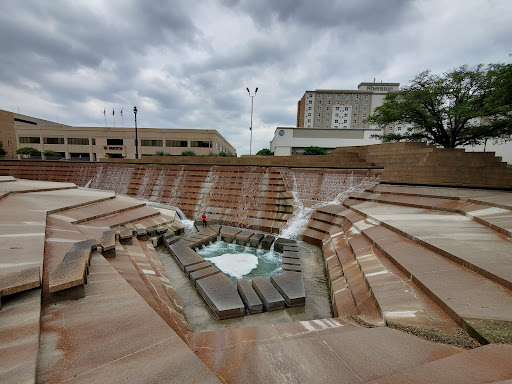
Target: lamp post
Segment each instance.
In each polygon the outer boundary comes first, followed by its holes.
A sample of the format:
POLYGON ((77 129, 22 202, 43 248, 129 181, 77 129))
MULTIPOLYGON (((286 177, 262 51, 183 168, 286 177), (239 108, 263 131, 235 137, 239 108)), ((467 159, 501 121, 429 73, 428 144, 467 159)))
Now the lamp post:
POLYGON ((135 117, 135 133, 136 137, 135 137, 136 155, 136 159, 138 159, 138 143, 137 126, 137 108, 138 107, 134 106, 133 110, 135 117))
POLYGON ((254 97, 255 97, 258 90, 258 87, 256 87, 255 90, 254 95, 251 95, 249 88, 246 88, 251 98, 251 114, 250 137, 250 155, 252 155, 252 136, 253 118, 253 105, 254 97))

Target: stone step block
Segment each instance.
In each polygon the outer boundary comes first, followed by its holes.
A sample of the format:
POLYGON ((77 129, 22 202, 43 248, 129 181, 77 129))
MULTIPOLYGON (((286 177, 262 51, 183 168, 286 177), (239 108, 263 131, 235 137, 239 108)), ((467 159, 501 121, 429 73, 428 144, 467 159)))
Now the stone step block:
POLYGON ((196 264, 190 265, 184 268, 184 271, 187 276, 190 277, 190 274, 193 272, 207 268, 211 266, 212 265, 208 262, 206 261, 196 264))
POLYGON ((283 246, 286 245, 295 245, 297 244, 296 240, 287 239, 283 238, 279 238, 275 241, 274 246, 274 250, 277 252, 282 252, 283 250, 283 246))
POLYGON ((185 267, 205 261, 203 257, 202 257, 196 252, 188 247, 185 241, 179 241, 170 245, 170 251, 174 256, 180 265, 183 271, 185 267))
POLYGON ((107 258, 110 257, 115 257, 115 250, 116 232, 111 230, 107 231, 103 231, 102 238, 100 243, 102 248, 102 252, 103 256, 107 258))
MULTIPOLYGON (((40 267, 33 267, 14 272, 0 274, 0 299, 3 297, 21 292, 31 289, 40 287, 41 284, 40 279, 40 267)), ((1 307, 1 301, 0 303, 0 309, 1 307)))
POLYGON ((119 241, 122 243, 131 243, 133 238, 134 233, 133 229, 122 229, 119 233, 119 241))
POLYGON ((284 272, 278 275, 273 275, 270 277, 270 281, 285 300, 287 306, 290 307, 301 306, 305 305, 306 300, 306 296, 302 273, 284 272))
POLYGON ((257 247, 258 247, 260 243, 263 239, 265 236, 264 234, 260 233, 255 233, 250 237, 249 241, 251 246, 256 248, 257 247))
POLYGON ((242 231, 242 230, 243 229, 226 226, 222 226, 220 233, 222 241, 228 242, 230 243, 234 241, 236 237, 236 235, 242 231))
POLYGON ((272 235, 267 234, 262 240, 261 242, 262 246, 262 248, 266 250, 270 250, 271 247, 275 239, 276 238, 272 235))
POLYGON ((237 234, 236 235, 235 237, 236 241, 237 244, 244 245, 248 243, 250 238, 254 233, 254 231, 248 230, 243 230, 237 234))
MULTIPOLYGON (((209 265, 208 267, 200 269, 194 271, 189 274, 189 277, 194 283, 197 287, 197 282, 200 280, 213 275, 219 274, 220 272, 216 267, 209 265)), ((203 263, 198 263, 201 264, 203 263)))
POLYGON ((283 264, 282 266, 282 270, 284 271, 297 272, 302 272, 302 267, 299 265, 283 264))
POLYGON ((301 264, 300 260, 296 258, 292 258, 284 257, 282 259, 282 264, 285 265, 293 265, 300 266, 301 264))
POLYGON ((298 252, 299 250, 299 249, 298 245, 294 245, 288 244, 287 245, 283 245, 283 254, 286 251, 294 252, 298 252))
POLYGON ((263 277, 256 277, 252 279, 252 285, 255 291, 261 300, 266 311, 281 309, 285 308, 285 300, 282 296, 267 278, 263 277))
POLYGON ((245 308, 244 304, 231 280, 222 273, 218 273, 213 275, 206 277, 196 281, 196 287, 198 291, 219 319, 224 319, 243 316, 245 315, 245 308))
POLYGON ((288 258, 299 259, 299 253, 300 252, 296 251, 283 250, 282 257, 284 258, 288 258))
POLYGON ((237 290, 240 295, 249 314, 255 314, 263 312, 263 304, 261 300, 254 290, 254 289, 249 281, 245 279, 237 280, 237 290))

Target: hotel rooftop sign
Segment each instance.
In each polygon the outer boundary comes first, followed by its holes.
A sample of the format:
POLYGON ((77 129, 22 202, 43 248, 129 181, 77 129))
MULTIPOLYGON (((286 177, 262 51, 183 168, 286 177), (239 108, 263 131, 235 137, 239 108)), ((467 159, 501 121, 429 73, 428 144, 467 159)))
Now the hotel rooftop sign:
POLYGON ((370 91, 378 93, 385 93, 394 91, 398 91, 399 87, 399 83, 361 83, 358 87, 359 92, 360 91, 370 91))

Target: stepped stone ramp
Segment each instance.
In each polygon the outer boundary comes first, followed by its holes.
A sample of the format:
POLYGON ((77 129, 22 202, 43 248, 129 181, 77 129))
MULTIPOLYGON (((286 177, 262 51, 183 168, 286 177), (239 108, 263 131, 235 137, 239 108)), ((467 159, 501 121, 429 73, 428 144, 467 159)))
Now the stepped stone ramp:
POLYGON ((59 215, 63 220, 67 220, 73 224, 78 224, 108 216, 125 211, 145 206, 145 203, 140 202, 132 198, 121 196, 116 196, 116 198, 79 207, 75 208, 69 209, 59 215))
POLYGON ((510 291, 502 286, 448 259, 389 229, 370 221, 357 213, 353 212, 345 215, 346 219, 369 240, 416 284, 439 306, 473 337, 484 343, 507 340, 512 318, 512 295, 510 291))
POLYGON ((491 206, 483 203, 465 201, 436 197, 398 195, 387 193, 383 194, 371 192, 361 192, 363 193, 352 194, 350 198, 354 199, 375 202, 385 204, 400 205, 409 207, 422 208, 438 211, 446 211, 461 214, 507 236, 512 236, 512 211, 508 209, 491 206))
POLYGON ((325 319, 287 324, 277 324, 252 328, 232 329, 194 334, 194 338, 190 345, 209 368, 227 383, 255 382, 276 383, 290 382, 297 383, 357 383, 366 382, 462 352, 457 349, 432 343, 388 328, 380 328, 366 329, 346 323, 339 319, 325 319))
POLYGON ((216 378, 167 324, 99 253, 94 250, 91 262, 89 280, 85 287, 85 299, 62 302, 57 306, 46 306, 43 310, 41 321, 42 325, 41 343, 37 376, 39 382, 60 382, 72 379, 75 382, 113 382, 133 379, 149 382, 220 382, 216 378))
POLYGON ((133 239, 132 244, 117 244, 116 258, 108 259, 110 263, 139 294, 184 341, 187 335, 192 332, 192 330, 184 317, 183 310, 169 281, 163 272, 163 267, 153 247, 149 242, 133 239))
POLYGON ((446 257, 502 285, 510 290, 512 286, 512 242, 489 228, 464 216, 455 213, 435 211, 425 209, 367 202, 360 202, 352 200, 348 200, 343 203, 361 214, 377 222, 446 257))
POLYGON ((422 364, 404 371, 380 378, 370 382, 372 384, 391 384, 450 383, 454 384, 479 383, 489 383, 493 382, 508 383, 512 380, 512 346, 504 345, 488 345, 473 350, 467 351, 434 361, 422 364))

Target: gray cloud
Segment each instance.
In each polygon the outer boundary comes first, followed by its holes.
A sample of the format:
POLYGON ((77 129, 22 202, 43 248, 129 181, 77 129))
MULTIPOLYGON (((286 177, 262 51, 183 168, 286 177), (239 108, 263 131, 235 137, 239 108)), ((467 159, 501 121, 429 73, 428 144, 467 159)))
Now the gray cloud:
MULTIPOLYGON (((218 129, 242 154, 249 152, 250 99, 245 88, 260 87, 254 105, 253 152, 268 146, 276 126, 295 125, 297 102, 308 88, 354 89, 361 81, 381 80, 405 83, 427 67, 439 73, 460 65, 509 61, 512 14, 512 4, 505 0, 496 0, 483 3, 479 0, 430 1, 408 0, 372 1, 368 0, 262 1, 241 0, 167 1, 114 0, 107 2, 84 2, 28 0, 21 2, 4 2, 0 16, 0 108, 15 111, 19 106, 21 113, 75 125, 104 125, 103 109, 123 109, 125 126, 132 126, 132 107, 138 105, 140 126, 158 127, 218 129)), ((114 125, 110 111, 107 124, 114 125)))

